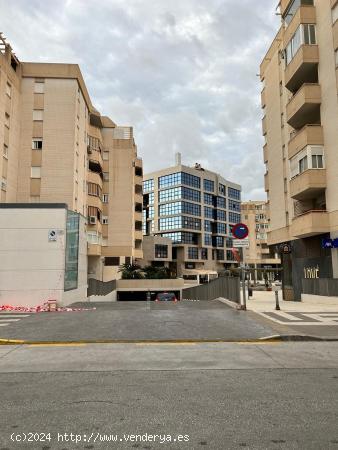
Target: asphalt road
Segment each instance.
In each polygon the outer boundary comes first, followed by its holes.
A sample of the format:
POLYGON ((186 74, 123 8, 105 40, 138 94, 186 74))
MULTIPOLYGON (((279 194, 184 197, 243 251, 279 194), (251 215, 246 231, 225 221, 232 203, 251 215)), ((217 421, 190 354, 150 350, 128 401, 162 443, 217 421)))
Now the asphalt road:
POLYGON ((0 378, 1 394, 0 449, 124 449, 130 448, 151 449, 169 448, 186 449, 292 449, 313 450, 338 448, 338 343, 279 343, 260 345, 219 343, 215 344, 105 344, 70 346, 0 346, 0 378), (28 438, 41 440, 30 443, 13 443, 12 439, 23 439, 23 432, 28 438), (103 435, 117 435, 118 442, 99 442, 103 435), (144 441, 150 435, 157 435, 157 442, 144 441), (82 442, 69 442, 71 434, 82 442), (178 443, 178 434, 188 441, 178 443))
POLYGON ((12 322, 7 326, 0 328, 0 339, 14 339, 34 341, 65 341, 130 340, 216 340, 220 339, 227 340, 256 339, 276 334, 267 321, 257 321, 254 313, 237 311, 216 300, 207 302, 182 301, 177 303, 133 302, 87 303, 74 305, 81 307, 96 307, 97 310, 74 312, 39 313, 25 317, 21 320, 12 322))

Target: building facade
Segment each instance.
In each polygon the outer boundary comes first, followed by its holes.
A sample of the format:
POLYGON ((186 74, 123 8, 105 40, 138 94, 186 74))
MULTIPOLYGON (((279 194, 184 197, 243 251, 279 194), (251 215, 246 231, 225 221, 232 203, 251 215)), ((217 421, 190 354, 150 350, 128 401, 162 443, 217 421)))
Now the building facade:
POLYGON ((282 251, 284 281, 283 285, 284 299, 299 300, 302 294, 324 293, 320 286, 328 286, 332 296, 338 273, 338 249, 334 248, 338 232, 338 155, 337 151, 338 133, 338 108, 337 85, 338 49, 338 0, 282 0, 279 4, 282 24, 261 64, 260 74, 263 87, 261 96, 263 112, 262 126, 265 143, 263 151, 266 167, 265 184, 268 200, 270 227, 268 234, 268 244, 282 251))
POLYGON ((241 200, 241 187, 237 184, 229 182, 216 173, 205 170, 197 163, 193 168, 181 164, 181 157, 178 153, 176 157, 176 166, 168 168, 146 175, 143 182, 143 234, 148 235, 159 235, 172 240, 173 248, 172 259, 175 263, 177 276, 193 281, 204 282, 218 273, 235 264, 231 250, 232 246, 231 225, 240 222, 241 200))
POLYGON ((94 108, 78 64, 31 63, 21 62, 14 55, 10 46, 1 34, 0 39, 0 138, 2 153, 0 160, 0 173, 1 177, 0 194, 2 203, 66 203, 69 210, 79 213, 87 219, 88 261, 88 276, 106 281, 118 277, 118 265, 142 258, 142 160, 138 158, 132 127, 118 127, 110 118, 103 116, 94 108))
POLYGON ((278 253, 274 251, 275 250, 267 245, 267 234, 269 230, 269 224, 267 204, 263 201, 248 201, 241 204, 242 219, 241 221, 248 226, 249 232, 249 248, 243 248, 245 264, 249 265, 250 269, 250 278, 254 281, 264 279, 266 273, 266 278, 270 280, 280 279, 281 275, 278 271, 281 262, 278 253))

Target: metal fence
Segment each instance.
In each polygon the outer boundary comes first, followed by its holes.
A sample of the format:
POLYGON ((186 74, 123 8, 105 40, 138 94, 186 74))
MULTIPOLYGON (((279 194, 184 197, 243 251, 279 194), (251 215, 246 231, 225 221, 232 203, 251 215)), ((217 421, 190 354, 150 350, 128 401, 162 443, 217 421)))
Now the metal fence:
POLYGON ((222 297, 235 302, 240 303, 240 279, 237 277, 220 277, 205 284, 183 289, 182 294, 182 299, 208 300, 212 300, 217 298, 222 297))
POLYGON ((90 278, 88 281, 88 286, 87 295, 88 297, 92 295, 101 295, 103 296, 108 294, 114 290, 116 289, 116 280, 112 280, 107 282, 102 282, 102 281, 90 278))
POLYGON ((338 296, 338 279, 326 278, 321 278, 317 279, 302 279, 302 293, 307 294, 326 296, 338 296))

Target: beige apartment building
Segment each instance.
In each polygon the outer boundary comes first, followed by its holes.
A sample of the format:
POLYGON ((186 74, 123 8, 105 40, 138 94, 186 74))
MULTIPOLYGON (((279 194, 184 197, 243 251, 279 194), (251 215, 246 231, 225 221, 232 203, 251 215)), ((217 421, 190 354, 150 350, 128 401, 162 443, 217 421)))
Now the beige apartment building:
POLYGON ((267 234, 269 230, 269 224, 267 204, 265 201, 249 201, 241 203, 241 221, 248 226, 249 232, 249 248, 243 248, 245 262, 250 268, 250 278, 254 281, 264 279, 264 274, 266 273, 268 279, 272 281, 276 279, 280 280, 281 275, 278 271, 281 262, 278 253, 272 248, 267 245, 267 234))
POLYGON ((299 300, 302 294, 338 295, 338 201, 338 154, 337 150, 338 134, 338 0, 282 0, 279 5, 282 23, 278 32, 261 64, 260 74, 263 87, 261 96, 263 112, 262 124, 265 141, 263 152, 266 166, 265 189, 267 193, 270 223, 268 234, 268 244, 282 250, 284 298, 291 300, 299 300))
POLYGON ((176 272, 177 276, 182 277, 187 281, 201 283, 217 277, 218 273, 236 265, 232 251, 232 239, 231 226, 240 222, 241 200, 241 186, 225 179, 220 175, 205 169, 197 163, 192 167, 181 164, 181 156, 178 152, 176 156, 176 165, 144 176, 143 187, 143 235, 154 235, 172 239, 172 267, 176 272))
POLYGON ((0 160, 0 202, 5 203, 66 203, 69 210, 79 213, 87 218, 88 262, 88 276, 101 280, 110 280, 118 276, 118 265, 142 258, 142 160, 138 158, 132 127, 118 127, 110 118, 103 116, 94 108, 78 65, 68 64, 20 62, 3 36, 0 34, 0 138, 2 154, 0 160))

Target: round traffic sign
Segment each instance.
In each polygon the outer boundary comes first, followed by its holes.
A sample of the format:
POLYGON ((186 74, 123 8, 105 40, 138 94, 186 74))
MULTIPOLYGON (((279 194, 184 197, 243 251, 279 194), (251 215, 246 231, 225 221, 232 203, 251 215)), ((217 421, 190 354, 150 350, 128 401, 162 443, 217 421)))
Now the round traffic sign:
POLYGON ((244 239, 248 236, 249 232, 248 226, 242 223, 238 223, 232 227, 232 234, 235 238, 240 239, 244 239))

